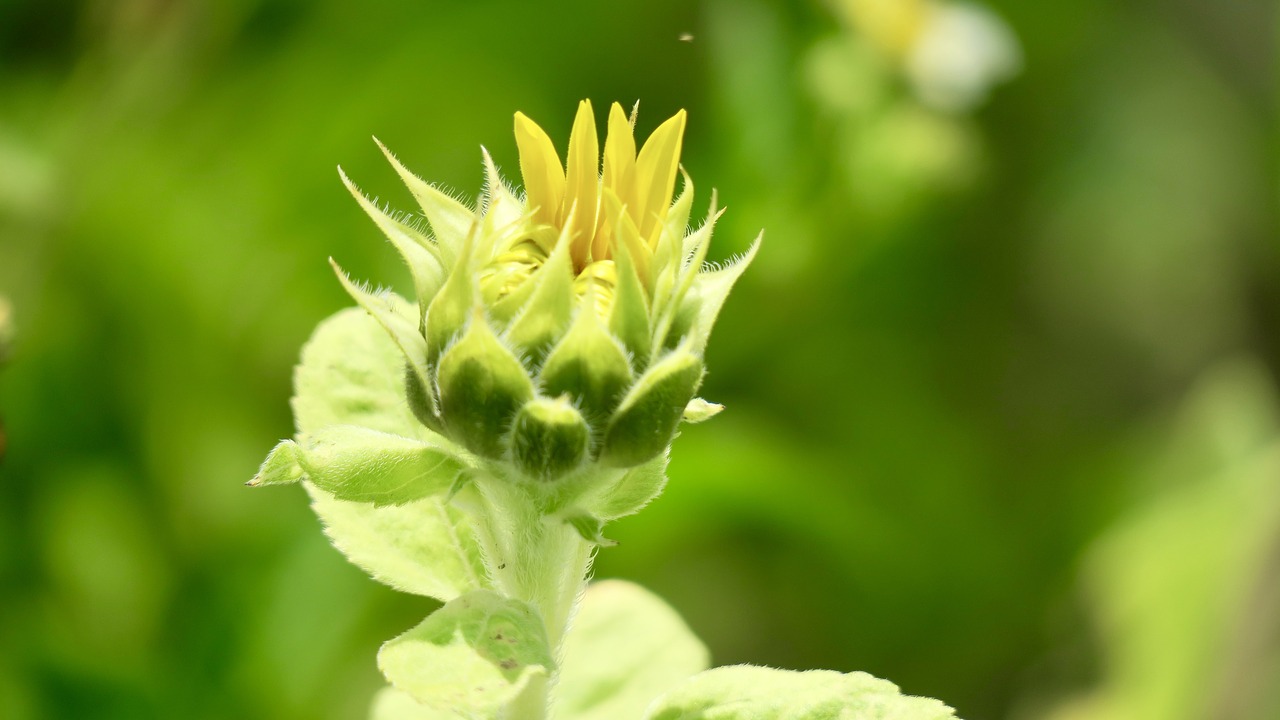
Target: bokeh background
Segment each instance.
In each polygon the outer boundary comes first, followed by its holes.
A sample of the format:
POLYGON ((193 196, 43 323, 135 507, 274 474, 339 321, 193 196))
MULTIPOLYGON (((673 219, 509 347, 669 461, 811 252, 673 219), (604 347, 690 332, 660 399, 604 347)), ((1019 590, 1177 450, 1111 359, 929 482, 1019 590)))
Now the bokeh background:
POLYGON ((0 467, 0 718, 359 719, 380 680, 372 659, 379 643, 417 622, 432 604, 375 584, 328 546, 299 488, 252 491, 242 486, 277 439, 290 435, 290 372, 300 346, 319 319, 349 304, 324 261, 334 255, 356 276, 407 287, 399 261, 338 182, 334 165, 398 208, 413 206, 368 136, 375 133, 421 175, 474 197, 481 183, 480 143, 508 168, 517 166, 510 117, 522 109, 564 142, 577 100, 640 102, 642 134, 682 106, 691 113, 684 160, 705 202, 713 185, 728 208, 711 253, 722 260, 766 228, 765 247, 728 304, 710 348, 705 395, 729 410, 677 440, 667 493, 643 513, 610 528, 620 545, 599 554, 596 576, 634 578, 670 600, 711 647, 716 662, 866 670, 954 705, 967 720, 1263 720, 1280 717, 1280 262, 1275 3, 1162 0, 955 3, 948 0, 662 0, 453 3, 323 0, 0 0, 0 297, 0 409, 8 449, 0 467))

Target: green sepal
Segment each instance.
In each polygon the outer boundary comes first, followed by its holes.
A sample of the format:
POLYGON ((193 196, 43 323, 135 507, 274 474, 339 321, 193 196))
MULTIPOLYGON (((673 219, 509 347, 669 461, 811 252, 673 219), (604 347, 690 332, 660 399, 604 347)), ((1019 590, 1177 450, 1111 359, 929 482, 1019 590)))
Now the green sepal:
POLYGON ((485 590, 476 590, 450 601, 411 630, 384 644, 378 654, 378 667, 395 688, 406 693, 422 705, 460 718, 533 717, 529 702, 545 702, 545 684, 556 666, 543 623, 534 609, 526 603, 485 590))
POLYGON ((337 425, 306 437, 295 448, 293 454, 307 480, 340 500, 371 503, 376 507, 397 506, 431 496, 445 494, 467 467, 449 450, 412 439, 355 426, 337 425))
POLYGON ((475 237, 473 233, 467 237, 460 254, 445 283, 424 312, 422 328, 426 347, 426 358, 429 364, 437 363, 442 351, 462 332, 474 309, 479 306, 478 291, 472 271, 472 256, 474 252, 475 237))
POLYGON ((682 177, 682 186, 680 194, 670 207, 664 222, 663 232, 671 237, 681 249, 681 257, 686 254, 683 243, 691 212, 694 195, 694 186, 691 178, 681 165, 679 171, 682 177))
POLYGON ((447 262, 456 263, 466 239, 477 219, 476 213, 452 197, 426 182, 404 167, 393 154, 375 136, 374 140, 416 200, 431 227, 432 233, 447 262))
POLYGON ((579 466, 586 455, 589 443, 589 428, 580 413, 565 399, 538 398, 526 403, 518 412, 512 425, 511 445, 513 462, 528 476, 545 480, 555 479, 579 466))
POLYGON ((330 257, 330 263, 343 287, 354 300, 372 316, 386 331, 407 360, 408 366, 415 374, 431 401, 430 406, 434 408, 434 399, 430 394, 431 385, 426 374, 427 347, 423 338, 412 323, 394 309, 389 299, 383 299, 357 287, 335 261, 330 257))
POLYGON ((724 410, 724 405, 709 402, 704 399, 699 397, 694 397, 686 406, 682 414, 682 421, 694 424, 702 422, 711 418, 717 415, 724 410))
POLYGON ((613 486, 601 495, 602 501, 591 506, 597 516, 607 521, 634 514, 638 512, 661 493, 667 481, 666 470, 669 460, 668 453, 664 451, 648 461, 626 470, 613 486))
POLYGON ((611 547, 616 546, 617 542, 604 537, 602 533, 604 524, 603 520, 588 513, 577 511, 570 511, 563 516, 565 523, 574 528, 584 540, 601 547, 611 547))
POLYGON ((513 417, 519 407, 533 397, 533 384, 520 362, 496 337, 478 309, 463 337, 442 355, 437 374, 442 416, 449 432, 471 451, 498 460, 504 456, 504 439, 513 417))
POLYGON ((657 361, 634 385, 623 400, 607 429, 600 455, 601 463, 619 467, 629 467, 645 462, 662 452, 670 443, 682 413, 700 383, 704 368, 700 358, 683 345, 657 361))
POLYGON ((569 395, 593 425, 602 422, 612 413, 632 379, 633 375, 626 353, 616 340, 601 325, 590 298, 579 304, 578 316, 569 330, 547 358, 540 375, 540 383, 545 394, 552 396, 569 395))
POLYGON ((567 228, 561 234, 552 252, 546 261, 527 282, 532 283, 534 288, 530 297, 505 333, 506 339, 516 348, 528 354, 534 365, 538 365, 550 349, 555 340, 563 335, 570 322, 574 302, 572 261, 570 255, 569 232, 567 228))
POLYGON ((647 364, 651 350, 651 330, 649 300, 629 250, 621 245, 615 249, 614 259, 617 272, 617 279, 608 327, 634 357, 636 367, 643 367, 647 364))
POLYGON ((266 458, 253 478, 246 484, 253 487, 260 486, 289 484, 297 482, 303 478, 303 471, 298 461, 297 446, 292 440, 283 440, 274 447, 266 458))
POLYGON ((752 244, 745 254, 717 270, 699 273, 693 280, 690 296, 697 294, 698 302, 698 315, 692 329, 691 335, 694 339, 694 349, 700 352, 704 349, 717 317, 730 291, 738 279, 754 259, 759 249, 762 239, 762 234, 752 244))
POLYGON ((409 269, 414 283, 416 298, 421 307, 426 307, 446 279, 446 271, 438 248, 434 243, 415 228, 387 214, 366 197, 339 166, 338 171, 344 184, 360 206, 379 228, 399 253, 409 269))
POLYGON ((861 672, 843 674, 834 671, 822 670, 799 672, 743 665, 713 668, 693 676, 653 702, 644 716, 645 720, 701 720, 711 718, 727 720, 819 720, 877 718, 900 720, 956 720, 953 710, 935 699, 902 695, 896 685, 861 672))

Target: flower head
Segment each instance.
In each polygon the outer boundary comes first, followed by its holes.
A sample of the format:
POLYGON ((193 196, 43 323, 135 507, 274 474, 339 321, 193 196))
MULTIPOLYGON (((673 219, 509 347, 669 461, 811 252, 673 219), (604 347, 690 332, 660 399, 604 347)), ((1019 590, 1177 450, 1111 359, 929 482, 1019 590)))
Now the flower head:
POLYGON ((406 356, 407 397, 420 421, 482 458, 515 466, 523 475, 549 480, 595 462, 614 467, 631 467, 659 455, 669 445, 680 418, 696 420, 709 415, 705 401, 690 404, 703 376, 702 355, 710 329, 728 292, 756 251, 722 268, 706 268, 704 261, 718 211, 714 202, 704 225, 687 233, 693 186, 686 174, 681 196, 672 202, 686 117, 683 110, 659 126, 637 151, 633 122, 616 102, 610 109, 607 134, 601 154, 592 106, 585 100, 579 105, 564 163, 545 131, 521 113, 515 115, 515 131, 525 192, 520 198, 502 179, 488 153, 484 153, 488 186, 479 207, 473 210, 410 173, 383 147, 385 153, 418 201, 428 228, 377 208, 343 176, 354 195, 403 256, 414 278, 418 306, 417 325, 338 274, 354 297, 385 326, 406 356))

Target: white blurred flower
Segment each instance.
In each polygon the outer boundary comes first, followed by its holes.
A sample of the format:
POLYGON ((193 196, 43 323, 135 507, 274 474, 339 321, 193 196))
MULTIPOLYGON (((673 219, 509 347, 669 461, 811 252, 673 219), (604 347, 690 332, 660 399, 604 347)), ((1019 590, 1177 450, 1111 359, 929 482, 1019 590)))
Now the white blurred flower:
POLYGON ((950 111, 966 111, 981 103, 992 86, 1017 74, 1021 67, 1021 52, 1016 38, 1008 26, 990 10, 975 4, 955 2, 935 4, 927 14, 905 59, 905 70, 922 102, 939 109, 950 111))

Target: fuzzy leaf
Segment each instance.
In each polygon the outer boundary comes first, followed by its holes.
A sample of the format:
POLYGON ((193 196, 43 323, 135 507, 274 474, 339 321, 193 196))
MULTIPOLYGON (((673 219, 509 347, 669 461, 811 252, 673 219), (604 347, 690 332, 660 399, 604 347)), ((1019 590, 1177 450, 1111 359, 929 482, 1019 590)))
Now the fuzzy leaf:
MULTIPOLYGON (((313 506, 335 548, 378 580, 403 591, 446 600, 485 585, 479 546, 465 515, 433 497, 397 507, 374 508, 371 504, 343 501, 307 482, 313 506)), ((347 308, 322 322, 302 350, 301 361, 295 372, 294 414, 299 432, 315 434, 335 424, 351 424, 407 437, 440 440, 416 421, 404 401, 402 379, 403 359, 397 348, 372 318, 358 308, 347 308)), ((396 312, 407 309, 401 300, 396 312)))
POLYGON ((534 610, 525 603, 486 591, 475 591, 451 601, 408 632, 384 644, 378 655, 378 667, 395 688, 407 693, 427 708, 450 712, 462 718, 492 718, 507 710, 511 717, 524 717, 517 711, 525 693, 533 699, 555 667, 543 624, 534 610))
POLYGON ((570 253, 569 231, 565 230, 560 235, 552 252, 541 268, 526 284, 533 284, 530 296, 506 332, 506 338, 517 348, 529 354, 537 363, 543 359, 554 341, 562 335, 569 326, 573 304, 573 269, 570 253))
POLYGON ((609 323, 610 330, 632 354, 638 367, 645 367, 650 356, 651 330, 648 295, 641 280, 630 252, 625 246, 618 246, 614 256, 618 277, 609 323))
POLYGON ((568 720, 612 720, 641 717, 650 703, 665 691, 708 667, 710 654, 674 610, 659 598, 636 584, 619 580, 605 580, 589 585, 565 642, 559 688, 560 707, 568 720))
POLYGON ((291 440, 283 440, 273 448, 255 476, 247 484, 251 486, 290 484, 302 480, 303 472, 298 460, 298 446, 291 440))
POLYGON ((308 480, 341 500, 372 503, 376 506, 400 505, 434 495, 444 495, 467 468, 450 450, 416 440, 351 425, 337 425, 308 436, 294 453, 308 480))
POLYGON ((370 712, 370 720, 456 720, 457 716, 450 712, 435 709, 424 706, 419 703, 410 695, 393 687, 385 687, 375 695, 370 712))
POLYGON ((645 720, 955 720, 952 709, 937 700, 902 695, 893 683, 859 672, 846 674, 822 670, 799 672, 752 666, 739 665, 718 668, 698 674, 669 692, 650 707, 645 720))

